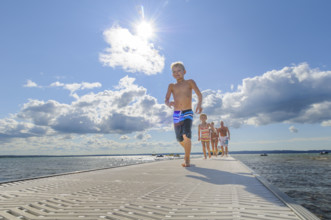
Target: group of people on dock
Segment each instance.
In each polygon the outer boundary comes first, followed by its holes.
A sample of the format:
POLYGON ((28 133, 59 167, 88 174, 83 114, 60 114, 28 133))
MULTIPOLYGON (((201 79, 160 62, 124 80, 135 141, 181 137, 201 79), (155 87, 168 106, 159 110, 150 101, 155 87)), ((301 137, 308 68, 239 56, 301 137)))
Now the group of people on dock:
POLYGON ((214 122, 208 123, 207 122, 207 115, 205 114, 201 114, 200 117, 201 124, 199 124, 198 129, 198 140, 201 141, 202 145, 203 155, 204 153, 204 159, 207 159, 207 151, 208 153, 208 158, 211 158, 212 155, 216 157, 219 153, 218 146, 218 142, 220 143, 221 147, 221 157, 226 156, 228 156, 228 143, 230 139, 230 132, 228 128, 229 127, 224 126, 224 122, 222 121, 220 122, 220 126, 221 127, 217 128, 214 126, 214 122), (212 150, 212 154, 210 148, 210 144, 211 142, 212 150))
POLYGON ((217 156, 218 152, 218 141, 220 141, 222 152, 222 156, 227 155, 228 151, 228 141, 230 138, 230 133, 228 128, 224 126, 223 120, 220 124, 221 128, 215 128, 213 122, 207 124, 207 115, 202 113, 202 95, 194 80, 191 79, 187 80, 183 79, 186 72, 185 68, 182 62, 175 62, 171 64, 172 75, 176 79, 176 83, 169 84, 165 99, 165 104, 169 107, 174 109, 173 118, 175 134, 177 140, 184 149, 185 153, 183 167, 190 167, 190 161, 192 129, 193 116, 192 103, 192 91, 194 90, 198 98, 198 102, 196 108, 195 113, 200 114, 201 123, 198 128, 198 140, 201 141, 204 155, 204 158, 207 159, 206 151, 207 149, 209 158, 211 158, 210 147, 210 141, 212 144, 213 155, 217 156), (174 100, 170 101, 171 94, 174 100))

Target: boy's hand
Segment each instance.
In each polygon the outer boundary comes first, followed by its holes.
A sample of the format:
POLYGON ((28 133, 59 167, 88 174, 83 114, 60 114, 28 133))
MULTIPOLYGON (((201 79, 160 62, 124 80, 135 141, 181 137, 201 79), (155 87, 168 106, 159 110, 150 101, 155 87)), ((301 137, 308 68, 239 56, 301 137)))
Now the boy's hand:
POLYGON ((196 108, 196 111, 194 111, 198 114, 200 114, 201 113, 203 109, 202 110, 201 104, 198 104, 196 108))
POLYGON ((175 106, 175 103, 172 101, 173 102, 170 102, 166 105, 170 108, 175 106))
POLYGON ((165 103, 170 109, 173 105, 174 108, 175 104, 174 101, 168 102, 170 101, 165 101, 165 103))

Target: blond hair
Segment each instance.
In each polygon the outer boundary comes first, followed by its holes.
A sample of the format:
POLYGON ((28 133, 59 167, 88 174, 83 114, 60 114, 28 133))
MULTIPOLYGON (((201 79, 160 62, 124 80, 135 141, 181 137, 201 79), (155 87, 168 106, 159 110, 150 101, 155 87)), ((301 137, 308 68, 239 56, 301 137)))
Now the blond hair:
POLYGON ((200 115, 200 121, 202 117, 205 116, 207 120, 207 115, 203 113, 201 114, 200 115))
POLYGON ((173 62, 171 65, 171 69, 173 69, 173 67, 181 67, 184 71, 185 69, 183 62, 179 61, 175 61, 177 62, 173 62))

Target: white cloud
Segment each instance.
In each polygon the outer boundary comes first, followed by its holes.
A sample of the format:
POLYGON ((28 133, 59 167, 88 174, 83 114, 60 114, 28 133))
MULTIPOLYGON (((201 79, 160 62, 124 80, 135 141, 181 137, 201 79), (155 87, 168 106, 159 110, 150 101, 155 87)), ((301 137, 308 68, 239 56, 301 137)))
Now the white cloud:
POLYGON ((57 81, 49 85, 52 87, 62 87, 65 89, 70 91, 70 95, 77 99, 79 98, 77 94, 75 92, 78 90, 92 89, 101 87, 102 85, 101 83, 97 82, 91 83, 85 82, 77 83, 65 84, 57 81))
POLYGON ((50 84, 51 87, 64 87, 65 84, 61 83, 58 81, 55 82, 50 84))
POLYGON ((46 135, 51 132, 49 128, 42 126, 36 125, 30 122, 21 122, 16 120, 12 118, 8 118, 4 119, 0 119, 0 143, 12 138, 27 138, 37 136, 41 136, 46 135))
MULTIPOLYGON (((2 120, 2 124, 0 124, 0 136, 9 138, 12 137, 19 137, 66 134, 121 134, 123 135, 136 132, 144 133, 147 129, 170 127, 171 123, 171 110, 163 104, 159 104, 156 98, 148 95, 145 88, 134 83, 135 79, 127 76, 120 80, 114 90, 106 90, 102 92, 83 95, 76 100, 69 104, 60 103, 54 100, 43 101, 30 99, 27 103, 24 104, 20 112, 16 114, 16 118, 2 120)), ((99 85, 86 83, 84 84, 73 84, 78 86, 74 86, 72 92, 79 88, 91 88, 99 85)), ((58 82, 51 85, 64 87, 66 85, 58 82)), ((144 140, 148 138, 148 135, 144 135, 144 140)))
MULTIPOLYGON (((91 89, 98 88, 102 86, 102 84, 98 82, 91 83, 85 82, 77 83, 65 84, 58 81, 57 81, 50 84, 49 87, 61 87, 65 89, 70 91, 70 95, 75 98, 78 99, 79 97, 76 92, 76 91, 81 90, 91 89)), ((23 86, 26 87, 33 87, 44 88, 48 86, 39 86, 34 82, 30 80, 27 80, 27 83, 23 86)))
MULTIPOLYGON (((19 113, 11 117, 0 120, 0 137, 1 143, 16 149, 16 142, 24 146, 28 140, 33 140, 42 149, 43 143, 48 146, 54 146, 55 140, 65 141, 68 149, 75 147, 79 141, 73 136, 91 136, 89 143, 96 147, 116 145, 113 149, 122 147, 121 143, 117 143, 105 140, 99 141, 96 135, 121 135, 122 141, 130 133, 143 142, 140 147, 152 147, 145 141, 152 137, 146 133, 151 129, 171 130, 172 110, 162 104, 158 103, 157 99, 147 93, 147 89, 136 84, 134 78, 126 76, 122 78, 114 89, 82 95, 72 102, 67 104, 52 100, 43 101, 32 99, 25 103, 19 113), (16 140, 15 144, 9 145, 10 140, 16 140), (48 140, 50 144, 46 144, 48 140)), ((298 124, 309 123, 314 124, 319 123, 324 126, 331 126, 331 86, 331 71, 321 71, 317 69, 312 69, 306 64, 299 65, 271 71, 256 77, 244 79, 236 91, 223 93, 219 90, 208 90, 202 91, 204 97, 203 106, 209 121, 225 121, 227 126, 234 127, 239 127, 243 124, 260 125, 275 123, 289 123, 298 124)), ((66 84, 55 82, 51 86, 58 86, 76 91, 81 89, 96 88, 98 84, 88 83, 66 84)), ((288 129, 295 131, 296 127, 288 129)))
POLYGON ((290 67, 286 67, 280 70, 274 70, 267 72, 261 76, 257 76, 252 78, 247 78, 243 80, 242 85, 239 85, 237 91, 227 93, 223 94, 218 91, 210 91, 212 90, 203 91, 204 99, 204 107, 207 114, 228 121, 230 126, 237 127, 243 124, 258 125, 264 125, 274 123, 322 123, 331 119, 331 89, 331 71, 321 71, 318 69, 312 69, 305 63, 299 65, 290 67))
POLYGON ((91 89, 101 87, 102 85, 101 83, 97 82, 92 83, 84 82, 79 83, 65 84, 57 81, 57 82, 52 83, 50 86, 53 87, 63 87, 63 88, 68 90, 72 93, 78 90, 91 89))
POLYGON ((143 133, 137 133, 135 137, 136 139, 145 141, 151 138, 151 135, 143 133))
POLYGON ((289 128, 290 132, 295 133, 299 132, 298 131, 298 129, 294 126, 290 126, 289 128))
POLYGON ((122 140, 126 140, 130 139, 127 135, 123 135, 119 138, 122 140))
POLYGON ((1 155, 14 155, 18 154, 27 155, 40 155, 63 154, 75 154, 79 155, 86 154, 119 154, 128 153, 128 148, 132 154, 138 153, 163 152, 179 151, 181 150, 178 144, 174 142, 170 142, 166 143, 162 141, 144 141, 137 140, 133 142, 117 141, 113 140, 105 135, 95 134, 86 135, 76 134, 70 135, 70 139, 68 139, 66 134, 60 134, 56 136, 48 136, 24 138, 14 138, 7 142, 3 142, 3 138, 0 138, 1 146, 1 155))
POLYGON ((114 68, 118 66, 122 67, 123 70, 134 73, 139 72, 145 73, 147 75, 151 75, 161 73, 164 67, 164 62, 165 58, 161 55, 160 55, 158 50, 154 48, 154 45, 146 39, 136 35, 134 35, 127 29, 117 26, 111 28, 104 31, 104 38, 106 42, 111 46, 106 48, 104 53, 100 53, 99 59, 104 65, 109 66, 114 68))
POLYGON ((22 86, 27 87, 38 87, 37 83, 36 83, 31 80, 27 80, 27 83, 24 85, 22 86))
POLYGON ((327 120, 325 121, 324 121, 320 124, 323 126, 330 126, 331 128, 331 120, 327 120))

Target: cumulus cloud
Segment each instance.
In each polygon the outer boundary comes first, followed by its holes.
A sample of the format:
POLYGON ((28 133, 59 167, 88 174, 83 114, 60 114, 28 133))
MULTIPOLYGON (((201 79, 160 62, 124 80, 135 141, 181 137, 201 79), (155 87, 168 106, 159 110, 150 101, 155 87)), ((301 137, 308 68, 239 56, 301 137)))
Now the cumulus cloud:
POLYGON ((294 126, 290 126, 289 128, 290 132, 295 133, 299 132, 298 131, 298 129, 294 126))
POLYGON ((50 132, 48 128, 43 126, 39 126, 29 122, 20 122, 12 118, 8 118, 6 119, 0 119, 0 137, 1 141, 4 141, 11 138, 26 138, 45 135, 50 132))
POLYGON ((130 139, 127 135, 123 135, 119 138, 122 140, 126 140, 130 139))
POLYGON ((75 92, 79 90, 83 90, 88 89, 98 88, 102 86, 102 84, 98 82, 90 83, 86 82, 78 83, 65 84, 58 81, 57 81, 49 85, 52 87, 62 87, 65 89, 70 91, 70 95, 77 99, 79 98, 77 94, 75 92))
POLYGON ((70 135, 70 139, 65 138, 69 135, 45 136, 41 137, 19 138, 12 139, 11 141, 5 142, 0 137, 1 149, 1 154, 6 155, 22 154, 29 155, 40 155, 63 154, 68 154, 72 155, 76 154, 109 154, 110 152, 113 154, 122 154, 129 149, 132 154, 138 153, 163 152, 170 152, 178 149, 178 147, 175 142, 171 142, 167 143, 163 141, 133 141, 135 142, 115 141, 115 140, 100 134, 86 135, 72 134, 74 135, 70 135))
MULTIPOLYGON (((60 103, 54 100, 45 101, 30 99, 12 119, 5 119, 0 122, 0 136, 9 138, 12 137, 24 137, 60 134, 119 134, 123 135, 136 132, 143 133, 150 128, 166 127, 171 125, 171 110, 163 104, 159 104, 156 98, 149 95, 146 88, 135 84, 135 79, 127 76, 121 79, 114 90, 105 90, 102 92, 83 95, 76 100, 69 104, 60 103)), ((85 83, 87 84, 80 84, 75 89, 91 88, 98 85, 85 83)), ((56 85, 65 87, 59 81, 56 85)), ((149 135, 144 135, 143 140, 147 139, 149 135)))
POLYGON ((38 87, 37 83, 36 83, 31 80, 27 80, 26 84, 23 85, 23 87, 31 87, 29 88, 34 87, 38 87))
POLYGON ((139 140, 144 140, 145 141, 151 138, 151 135, 143 133, 139 133, 134 137, 139 140))
POLYGON ((327 121, 323 121, 321 125, 324 126, 330 126, 331 128, 331 120, 325 120, 327 121))
MULTIPOLYGON (((172 110, 158 102, 156 98, 147 93, 147 89, 136 84, 134 78, 125 75, 112 90, 107 90, 97 93, 91 93, 80 96, 74 101, 68 104, 63 103, 53 100, 44 101, 32 99, 25 103, 19 113, 10 118, 0 120, 0 136, 5 138, 32 137, 52 135, 91 134, 118 134, 124 137, 132 132, 140 141, 149 138, 146 132, 151 129, 165 129, 171 127, 172 110)), ((244 79, 235 91, 224 93, 220 90, 208 90, 202 91, 204 98, 203 105, 204 111, 208 116, 208 121, 218 121, 223 120, 229 127, 239 127, 244 124, 253 125, 265 125, 275 123, 284 123, 299 124, 308 123, 313 124, 318 123, 324 126, 331 126, 331 71, 324 71, 310 68, 307 63, 270 71, 258 76, 244 79)), ((99 85, 91 83, 83 85, 68 87, 74 92, 78 89, 93 88, 99 85)), ((57 82, 52 85, 65 88, 65 84, 57 82)), ((289 130, 295 131, 294 127, 289 130)))
POLYGON ((148 39, 133 34, 127 29, 123 28, 119 26, 114 26, 104 31, 104 40, 111 46, 104 50, 104 53, 100 53, 99 59, 104 65, 109 66, 114 68, 118 66, 124 70, 131 73, 140 72, 144 73, 147 75, 151 75, 156 74, 162 72, 164 65, 164 61, 165 59, 148 39))
POLYGON ((228 121, 230 126, 239 127, 243 124, 258 125, 265 125, 273 123, 320 123, 327 124, 327 121, 331 119, 331 89, 331 71, 322 71, 318 69, 312 69, 305 63, 290 67, 286 67, 280 70, 274 70, 267 72, 263 75, 244 79, 241 85, 239 85, 237 91, 226 93, 224 94, 219 91, 215 91, 209 90, 203 91, 205 112, 211 116, 220 117, 224 120, 228 121))
POLYGON ((48 86, 40 86, 38 85, 34 82, 30 80, 27 80, 27 83, 24 85, 22 86, 27 87, 36 87, 40 88, 55 87, 61 87, 65 89, 70 91, 70 96, 74 97, 74 98, 78 99, 79 97, 76 92, 76 91, 81 90, 91 89, 98 88, 102 86, 102 84, 98 82, 91 83, 87 82, 75 83, 71 83, 65 84, 58 81, 52 83, 48 86))

